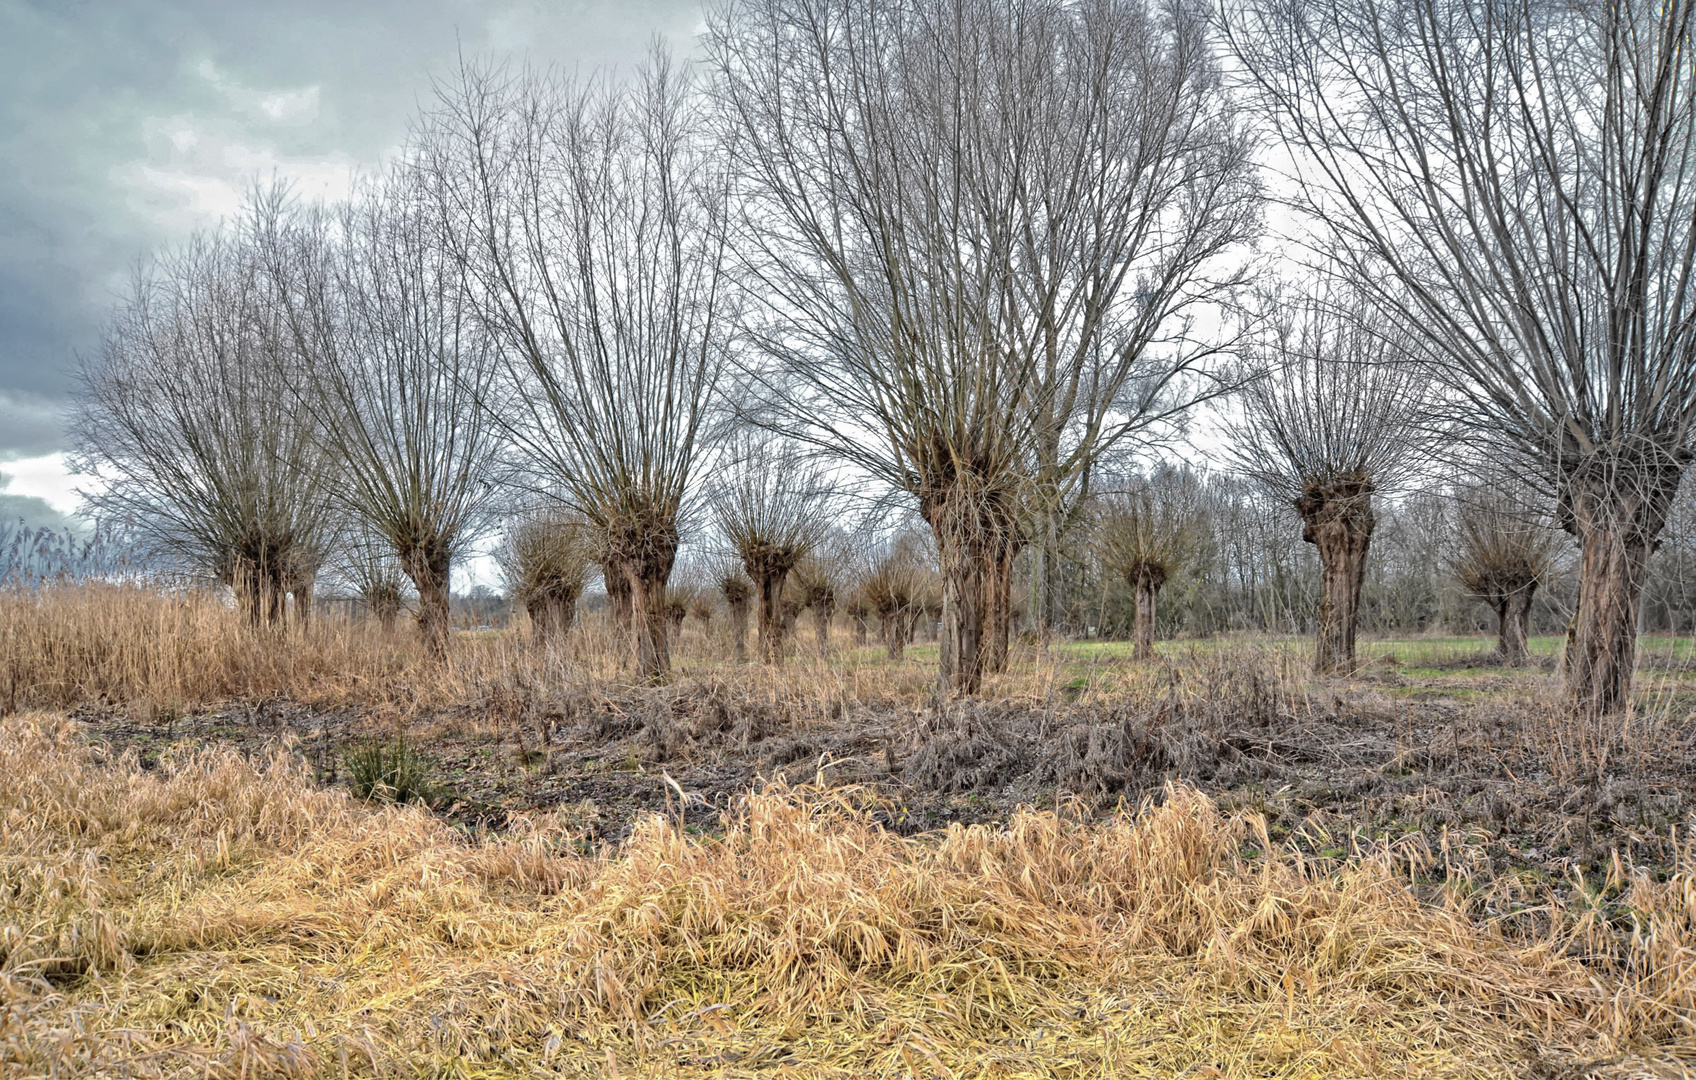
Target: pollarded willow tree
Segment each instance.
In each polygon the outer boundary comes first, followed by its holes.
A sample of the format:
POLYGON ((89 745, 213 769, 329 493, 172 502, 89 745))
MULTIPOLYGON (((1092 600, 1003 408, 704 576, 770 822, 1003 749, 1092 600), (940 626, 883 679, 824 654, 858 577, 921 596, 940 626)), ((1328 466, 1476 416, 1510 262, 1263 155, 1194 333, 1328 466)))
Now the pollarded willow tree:
POLYGON ((764 362, 755 372, 769 426, 833 452, 914 500, 937 539, 943 575, 942 682, 968 694, 1005 659, 1013 560, 1030 539, 1032 521, 1077 496, 1100 453, 1208 391, 1187 381, 1210 353, 1185 343, 1186 314, 1227 294, 1236 278, 1220 271, 1221 257, 1257 229, 1258 197, 1250 144, 1218 79, 1205 15, 1189 6, 1109 0, 733 0, 713 20, 708 36, 721 122, 743 184, 742 253, 766 311, 757 336, 764 362))
POLYGON ((818 546, 828 529, 831 509, 828 486, 822 474, 792 453, 770 443, 755 442, 736 447, 707 495, 716 527, 739 558, 755 589, 757 622, 762 662, 781 664, 785 645, 784 590, 790 573, 818 546))
POLYGON ((561 641, 576 621, 577 605, 593 564, 597 539, 593 526, 582 516, 556 507, 524 511, 515 516, 496 555, 511 596, 523 604, 530 621, 532 636, 538 645, 547 646, 561 641))
POLYGON ((310 612, 312 582, 325 557, 333 527, 327 491, 336 481, 336 461, 325 452, 311 415, 291 393, 290 348, 281 304, 248 232, 222 229, 198 236, 136 274, 129 295, 113 313, 103 350, 81 373, 76 403, 74 468, 99 480, 85 496, 100 514, 129 524, 140 542, 164 557, 211 574, 234 590, 238 607, 252 625, 281 623, 286 595, 293 593, 297 615, 303 622, 310 612))
POLYGON ((1509 477, 1460 485, 1455 494, 1455 550, 1452 560, 1453 573, 1467 591, 1491 608, 1498 620, 1497 658, 1511 667, 1525 664, 1529 659, 1528 642, 1530 615, 1536 592, 1554 570, 1558 535, 1538 509, 1535 491, 1509 477))
POLYGON ((1301 516, 1304 540, 1317 547, 1323 578, 1318 618, 1315 670, 1322 674, 1354 670, 1355 638, 1367 557, 1375 524, 1373 495, 1400 482, 1421 454, 1429 411, 1423 376, 1372 324, 1372 314, 1348 297, 1314 295, 1284 303, 1269 327, 1268 370, 1244 389, 1241 418, 1232 425, 1233 452, 1240 468, 1301 516))
POLYGON ((448 250, 466 275, 483 322, 501 343, 511 392, 497 418, 537 488, 559 491, 600 530, 609 599, 618 592, 614 577, 630 586, 638 670, 646 679, 663 679, 670 670, 666 589, 679 545, 679 514, 701 450, 704 417, 728 350, 735 317, 724 245, 728 182, 688 78, 658 53, 627 81, 571 81, 548 75, 465 69, 420 126, 412 159, 436 194, 448 250))
POLYGON ((1205 545, 1208 522, 1206 492, 1193 470, 1166 466, 1145 477, 1133 477, 1096 495, 1095 533, 1103 567, 1122 578, 1135 592, 1134 648, 1136 660, 1153 660, 1158 597, 1163 586, 1205 545))
POLYGON ((404 169, 366 188, 335 209, 299 207, 275 196, 255 208, 255 232, 286 308, 300 375, 296 387, 342 472, 329 493, 367 532, 384 538, 417 592, 417 622, 423 641, 433 656, 446 657, 452 561, 485 530, 495 490, 491 475, 501 446, 491 398, 497 372, 497 349, 473 309, 463 276, 442 247, 438 208, 417 173, 404 169))
POLYGON ((1580 594, 1564 665, 1569 701, 1582 714, 1598 718, 1625 705, 1634 664, 1637 612, 1651 552, 1693 450, 1696 401, 1696 183, 1689 164, 1696 145, 1696 1, 1618 0, 1593 5, 1516 0, 1238 0, 1227 31, 1261 104, 1292 152, 1298 203, 1317 224, 1321 244, 1423 354, 1429 369, 1460 403, 1459 418, 1513 448, 1522 475, 1549 489, 1561 524, 1581 544, 1580 594))

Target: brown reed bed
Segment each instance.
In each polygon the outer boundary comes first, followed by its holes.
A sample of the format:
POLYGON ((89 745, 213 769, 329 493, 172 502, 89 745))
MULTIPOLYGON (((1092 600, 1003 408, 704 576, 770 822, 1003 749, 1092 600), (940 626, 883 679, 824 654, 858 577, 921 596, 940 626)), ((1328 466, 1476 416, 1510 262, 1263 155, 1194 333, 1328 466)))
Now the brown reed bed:
POLYGON ((714 837, 689 836, 661 815, 647 819, 622 847, 584 855, 564 822, 541 814, 496 840, 476 843, 418 808, 369 808, 314 785, 289 753, 256 763, 226 750, 178 754, 150 773, 104 755, 61 718, 29 715, 0 724, 0 1073, 9 1076, 516 1076, 1371 1076, 1680 1075, 1696 1042, 1696 851, 1666 881, 1636 880, 1629 900, 1638 927, 1619 961, 1589 960, 1582 918, 1540 940, 1514 940, 1451 906, 1422 904, 1401 882, 1394 851, 1320 867, 1271 841, 1256 817, 1226 818, 1199 792, 1172 786, 1158 802, 1100 823, 1025 810, 1001 826, 955 827, 927 838, 904 838, 879 827, 867 792, 776 787, 748 794, 714 837))

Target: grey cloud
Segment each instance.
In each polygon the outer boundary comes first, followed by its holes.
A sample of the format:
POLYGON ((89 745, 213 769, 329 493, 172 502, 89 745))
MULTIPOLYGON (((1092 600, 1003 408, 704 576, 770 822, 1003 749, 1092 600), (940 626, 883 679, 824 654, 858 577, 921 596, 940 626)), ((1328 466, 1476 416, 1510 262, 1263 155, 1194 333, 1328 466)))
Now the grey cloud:
POLYGON ((605 0, 575 3, 468 0, 267 3, 92 0, 0 0, 0 459, 52 452, 64 445, 58 422, 77 357, 94 353, 106 309, 121 292, 129 270, 147 251, 214 221, 233 194, 273 173, 296 179, 304 190, 331 188, 398 146, 419 103, 431 95, 431 78, 450 75, 458 54, 519 56, 537 63, 586 68, 638 60, 656 33, 686 50, 700 24, 699 0, 605 0))

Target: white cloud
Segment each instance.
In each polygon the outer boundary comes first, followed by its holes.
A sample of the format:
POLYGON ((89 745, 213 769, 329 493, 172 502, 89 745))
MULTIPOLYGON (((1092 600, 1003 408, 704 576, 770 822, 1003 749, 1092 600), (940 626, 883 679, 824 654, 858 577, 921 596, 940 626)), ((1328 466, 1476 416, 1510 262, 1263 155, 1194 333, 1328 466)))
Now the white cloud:
POLYGON ((73 476, 70 472, 62 452, 38 457, 20 459, 6 462, 0 475, 0 487, 9 495, 41 499, 58 512, 68 515, 80 508, 82 501, 75 490, 79 485, 86 486, 86 478, 73 476))
POLYGON ((141 122, 148 156, 113 166, 109 179, 124 192, 125 206, 172 234, 209 226, 236 214, 252 184, 277 178, 289 183, 305 198, 338 198, 346 195, 360 163, 342 151, 314 156, 290 156, 231 118, 179 114, 168 117, 147 117, 141 122))
POLYGON ((239 114, 267 120, 272 123, 297 125, 310 123, 317 118, 320 105, 320 87, 316 84, 270 92, 251 89, 222 72, 210 58, 202 59, 196 67, 196 72, 222 94, 239 114))

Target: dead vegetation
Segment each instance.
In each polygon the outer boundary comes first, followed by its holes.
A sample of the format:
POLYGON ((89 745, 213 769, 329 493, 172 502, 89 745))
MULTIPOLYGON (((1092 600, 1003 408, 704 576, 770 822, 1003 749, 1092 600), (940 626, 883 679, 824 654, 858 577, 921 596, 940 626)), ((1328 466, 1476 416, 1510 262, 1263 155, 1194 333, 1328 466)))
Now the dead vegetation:
POLYGON ((1296 649, 1230 642, 1152 664, 1024 653, 975 700, 937 698, 926 661, 887 662, 880 648, 801 649, 784 668, 732 664, 732 643, 686 620, 670 685, 634 686, 592 625, 573 630, 568 648, 529 649, 525 635, 458 635, 448 665, 431 664, 415 635, 321 619, 309 634, 255 634, 212 599, 92 586, 7 595, 0 616, 18 707, 72 711, 74 724, 42 713, 1 722, 0 854, 0 1074, 222 1076, 421 1074, 1082 1076, 1217 1070, 1222 1075, 1684 1076, 1696 1027, 1696 740, 1681 668, 1642 679, 1638 708, 1607 729, 1563 719, 1553 672, 1373 664, 1350 679, 1313 683, 1296 649), (431 806, 369 808, 348 796, 351 748, 408 746, 427 767, 431 806))
POLYGON ((535 814, 501 837, 477 842, 417 808, 364 809, 340 792, 321 790, 287 751, 255 763, 225 749, 173 754, 154 772, 88 747, 71 724, 33 715, 0 726, 0 765, 17 780, 0 793, 0 874, 7 934, 0 948, 0 1060, 9 1075, 324 1076, 385 1074, 397 1066, 434 1075, 950 1075, 966 1077, 1169 1074, 1466 1076, 1676 1074, 1696 996, 1696 866, 1657 882, 1622 869, 1637 930, 1609 964, 1587 955, 1600 914, 1586 911, 1540 939, 1516 940, 1451 904, 1422 904, 1401 882, 1408 852, 1399 846, 1333 866, 1278 844, 1255 815, 1228 817, 1192 788, 1170 787, 1156 804, 1098 822, 1027 809, 1001 825, 956 826, 939 835, 905 839, 877 823, 887 808, 867 791, 769 787, 742 798, 713 837, 692 836, 663 815, 646 816, 622 847, 584 854, 565 816, 535 814))

